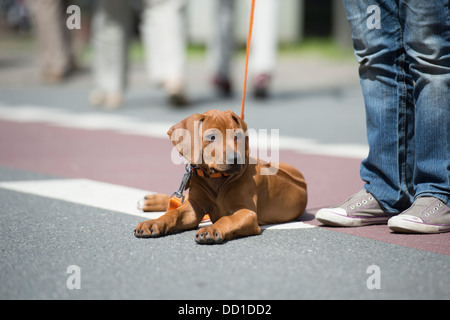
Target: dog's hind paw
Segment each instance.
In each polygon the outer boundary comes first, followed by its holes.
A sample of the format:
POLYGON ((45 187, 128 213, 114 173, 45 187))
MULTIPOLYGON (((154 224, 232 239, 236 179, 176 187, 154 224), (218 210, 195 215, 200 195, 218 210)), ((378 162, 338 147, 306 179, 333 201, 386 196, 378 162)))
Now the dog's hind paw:
POLYGON ((141 198, 137 203, 137 209, 142 210, 144 210, 144 208, 146 200, 145 198, 141 198))
POLYGON ((198 230, 195 237, 195 241, 200 244, 218 244, 223 242, 224 240, 222 233, 218 230, 215 229, 211 226, 203 228, 202 228, 198 230))
POLYGON ((139 200, 137 204, 137 208, 145 212, 153 212, 166 211, 168 207, 170 198, 168 195, 164 194, 149 194, 144 197, 144 198, 139 200))

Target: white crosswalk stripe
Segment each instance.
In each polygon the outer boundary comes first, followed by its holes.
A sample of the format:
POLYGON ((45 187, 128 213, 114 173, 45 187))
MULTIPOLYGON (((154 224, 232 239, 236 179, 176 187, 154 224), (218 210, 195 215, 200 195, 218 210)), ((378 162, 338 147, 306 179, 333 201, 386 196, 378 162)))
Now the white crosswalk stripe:
MULTIPOLYGON (((152 192, 139 189, 86 179, 56 179, 54 180, 36 180, 24 181, 0 182, 0 188, 6 189, 18 192, 26 193, 88 206, 109 210, 122 213, 141 217, 147 219, 153 219, 157 218, 163 214, 163 212, 145 213, 137 208, 137 201, 152 192)), ((283 224, 262 226, 262 229, 293 229, 314 228, 312 225, 298 221, 295 221, 283 224)), ((200 225, 203 226, 207 225, 207 222, 200 225)))

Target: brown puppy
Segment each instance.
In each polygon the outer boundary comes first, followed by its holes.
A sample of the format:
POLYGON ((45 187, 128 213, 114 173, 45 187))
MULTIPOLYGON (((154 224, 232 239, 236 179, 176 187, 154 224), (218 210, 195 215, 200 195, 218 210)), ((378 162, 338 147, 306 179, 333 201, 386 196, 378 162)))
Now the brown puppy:
MULTIPOLYGON (((281 163, 274 165, 250 157, 246 123, 231 111, 211 110, 203 114, 195 114, 170 128, 168 134, 176 148, 191 164, 194 172, 191 177, 188 195, 182 205, 176 209, 168 211, 160 218, 140 223, 135 230, 135 237, 156 237, 179 231, 197 228, 205 214, 209 214, 213 225, 197 230, 195 238, 197 243, 213 244, 240 237, 261 234, 260 225, 288 222, 297 218, 304 212, 307 202, 307 193, 305 179, 299 171, 290 165, 281 163)), ((169 199, 168 195, 158 194, 146 196, 142 207, 143 211, 160 211, 167 210, 169 199)))

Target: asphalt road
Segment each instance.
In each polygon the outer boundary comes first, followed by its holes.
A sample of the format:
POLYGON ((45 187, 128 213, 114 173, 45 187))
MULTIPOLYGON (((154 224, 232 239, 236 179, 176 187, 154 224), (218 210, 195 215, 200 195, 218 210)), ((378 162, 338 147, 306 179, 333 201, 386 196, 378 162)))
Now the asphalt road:
MULTIPOLYGON (((73 199, 52 198, 0 186, 0 299, 199 299, 239 300, 244 299, 450 299, 450 279, 447 274, 450 264, 449 234, 426 236, 408 236, 393 234, 384 226, 349 229, 322 227, 313 217, 319 207, 331 205, 357 191, 362 185, 358 175, 359 163, 366 148, 363 101, 358 85, 346 83, 341 85, 281 89, 275 90, 270 100, 261 103, 249 98, 246 111, 246 120, 252 128, 280 129, 281 140, 296 147, 280 151, 280 160, 294 164, 305 174, 310 192, 309 204, 302 222, 310 227, 297 229, 266 229, 261 235, 231 241, 215 246, 197 245, 194 240, 194 230, 157 239, 138 239, 133 236, 134 227, 144 218, 117 210, 79 203, 73 199)), ((193 106, 178 111, 165 105, 164 97, 158 90, 130 89, 126 108, 113 112, 94 110, 86 103, 90 83, 83 80, 58 87, 37 85, 9 84, 0 89, 0 182, 40 182, 57 179, 63 181, 80 178, 157 192, 169 192, 178 186, 183 169, 170 162, 170 143, 165 136, 166 127, 195 112, 201 112, 212 108, 239 109, 241 99, 238 95, 230 100, 218 100, 199 83, 192 90, 193 106)), ((138 199, 129 199, 134 204, 138 199)))
MULTIPOLYGON (((0 298, 9 299, 230 299, 440 299, 449 297, 449 280, 447 276, 448 256, 358 237, 320 228, 293 230, 265 230, 261 236, 250 237, 215 246, 196 245, 193 231, 156 239, 136 239, 131 232, 141 219, 115 212, 0 189, 1 251, 0 298), (378 265, 381 272, 380 289, 368 289, 367 282, 372 273, 367 273, 368 266, 378 265), (66 269, 73 265, 80 267, 80 289, 69 289, 66 283, 71 274, 66 269)), ((2 179, 17 180, 49 178, 19 171, 0 169, 2 179)))

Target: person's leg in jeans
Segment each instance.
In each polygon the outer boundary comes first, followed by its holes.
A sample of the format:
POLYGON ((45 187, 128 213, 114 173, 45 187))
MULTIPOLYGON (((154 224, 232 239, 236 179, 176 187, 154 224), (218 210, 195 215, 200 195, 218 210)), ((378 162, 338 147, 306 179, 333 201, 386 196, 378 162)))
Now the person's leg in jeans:
MULTIPOLYGON (((409 73, 402 36, 402 29, 398 17, 399 9, 396 1, 352 0, 344 0, 347 15, 351 28, 355 55, 360 65, 359 69, 360 81, 364 97, 366 113, 367 136, 370 149, 368 157, 361 163, 361 177, 365 184, 366 192, 358 193, 339 206, 339 210, 321 209, 315 217, 321 222, 321 216, 330 212, 353 217, 365 217, 355 225, 362 225, 387 222, 387 215, 398 214, 412 203, 412 173, 413 160, 409 152, 413 134, 413 112, 412 79, 409 73)), ((347 219, 353 227, 354 219, 347 219)))
POLYGON ((413 134, 413 120, 412 79, 410 75, 403 43, 401 26, 398 17, 397 1, 361 1, 348 0, 344 1, 351 26, 356 56, 360 64, 359 71, 361 85, 365 101, 367 134, 370 149, 368 157, 361 164, 361 179, 366 182, 365 189, 375 197, 387 213, 395 214, 401 212, 410 205, 412 199, 411 170, 413 160, 408 152, 413 134), (358 22, 358 14, 354 15, 356 1, 359 12, 363 12, 366 18, 358 22), (379 13, 379 21, 375 20, 379 13))
POLYGON ((404 20, 404 35, 405 47, 410 65, 410 70, 414 80, 415 118, 415 157, 414 178, 415 198, 426 195, 438 197, 446 203, 450 205, 450 67, 450 23, 449 0, 424 1, 416 0, 401 1, 400 15, 404 20))
POLYGON ((415 122, 415 147, 412 151, 415 157, 413 173, 414 196, 415 200, 411 208, 389 221, 389 226, 393 231, 408 232, 435 233, 450 231, 450 59, 450 17, 448 0, 424 1, 416 0, 400 1, 399 10, 400 19, 404 33, 404 42, 411 74, 414 80, 415 122))
POLYGON ((450 231, 450 147, 450 94, 450 25, 448 0, 429 3, 416 0, 408 1, 380 1, 376 4, 345 0, 348 18, 351 24, 356 56, 360 63, 360 75, 367 113, 367 129, 370 151, 368 158, 363 161, 361 167, 361 177, 366 183, 365 188, 369 193, 361 192, 334 209, 323 209, 318 212, 319 221, 325 216, 324 223, 339 221, 350 225, 367 224, 368 218, 359 222, 355 219, 348 219, 349 215, 357 216, 365 215, 376 219, 381 208, 388 213, 402 213, 388 220, 389 227, 394 231, 403 232, 437 233, 450 231), (357 14, 370 4, 366 11, 373 17, 366 18, 366 25, 357 14), (378 200, 379 208, 368 200, 373 195, 378 200), (377 33, 367 32, 367 29, 381 31, 377 33), (408 208, 413 199, 413 205, 408 208))

